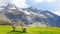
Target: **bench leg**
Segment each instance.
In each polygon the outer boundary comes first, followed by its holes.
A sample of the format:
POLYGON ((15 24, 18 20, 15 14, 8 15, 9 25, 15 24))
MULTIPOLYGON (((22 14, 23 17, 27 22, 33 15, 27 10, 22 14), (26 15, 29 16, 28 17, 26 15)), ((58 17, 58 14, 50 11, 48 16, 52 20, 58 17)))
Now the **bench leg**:
POLYGON ((23 28, 23 32, 26 32, 26 28, 23 28))
POLYGON ((11 27, 13 28, 13 31, 15 31, 15 27, 11 27))

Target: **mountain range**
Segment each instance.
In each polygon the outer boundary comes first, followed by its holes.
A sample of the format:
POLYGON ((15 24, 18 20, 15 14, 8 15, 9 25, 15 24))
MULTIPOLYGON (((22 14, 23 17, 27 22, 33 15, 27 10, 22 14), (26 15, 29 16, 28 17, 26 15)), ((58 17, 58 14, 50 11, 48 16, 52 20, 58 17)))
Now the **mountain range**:
POLYGON ((21 22, 28 26, 34 26, 47 27, 60 27, 60 16, 57 15, 47 10, 39 10, 36 8, 32 6, 27 8, 20 8, 20 9, 13 4, 10 3, 5 6, 1 6, 0 9, 0 18, 3 17, 1 18, 5 18, 5 20, 11 23, 16 22, 16 23, 21 22))

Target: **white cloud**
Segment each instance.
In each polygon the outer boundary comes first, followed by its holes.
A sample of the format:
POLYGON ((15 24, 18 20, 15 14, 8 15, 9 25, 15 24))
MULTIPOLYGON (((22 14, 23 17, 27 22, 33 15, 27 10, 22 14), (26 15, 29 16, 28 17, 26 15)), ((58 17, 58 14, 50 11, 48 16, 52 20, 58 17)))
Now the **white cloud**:
POLYGON ((16 5, 16 6, 21 8, 25 8, 29 5, 26 4, 26 0, 0 0, 0 6, 3 5, 7 5, 5 4, 12 3, 16 5))
POLYGON ((60 16, 60 10, 56 11, 52 13, 56 13, 55 14, 60 16))
POLYGON ((40 3, 44 2, 44 0, 35 0, 35 2, 39 2, 40 3))
POLYGON ((31 14, 27 11, 24 11, 25 14, 29 15, 31 14))
POLYGON ((46 2, 53 2, 57 0, 34 0, 34 1, 39 3, 46 2))
POLYGON ((11 0, 0 0, 0 6, 5 5, 6 5, 6 4, 11 2, 11 0))
POLYGON ((48 2, 54 2, 56 0, 45 0, 48 2))
POLYGON ((26 0, 13 0, 12 3, 13 3, 17 6, 23 8, 25 8, 29 5, 26 4, 26 0))

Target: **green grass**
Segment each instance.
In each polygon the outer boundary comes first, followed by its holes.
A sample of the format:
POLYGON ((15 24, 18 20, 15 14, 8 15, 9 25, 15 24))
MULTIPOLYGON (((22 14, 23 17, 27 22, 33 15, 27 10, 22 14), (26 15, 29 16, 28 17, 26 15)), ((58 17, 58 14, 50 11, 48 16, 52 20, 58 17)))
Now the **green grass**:
POLYGON ((19 27, 17 27, 15 32, 11 30, 14 30, 10 27, 12 26, 0 26, 0 34, 60 34, 60 28, 48 28, 36 27, 31 27, 27 28, 27 32, 22 32, 22 29, 19 27))

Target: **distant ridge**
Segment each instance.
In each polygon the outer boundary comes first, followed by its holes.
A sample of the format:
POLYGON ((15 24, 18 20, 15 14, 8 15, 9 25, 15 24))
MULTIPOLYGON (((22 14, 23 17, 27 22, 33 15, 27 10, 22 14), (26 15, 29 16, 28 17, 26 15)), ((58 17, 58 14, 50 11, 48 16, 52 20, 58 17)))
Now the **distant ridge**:
POLYGON ((2 11, 6 11, 1 13, 5 13, 2 15, 6 16, 3 18, 8 18, 6 19, 14 22, 22 22, 26 25, 30 25, 28 26, 34 25, 32 26, 37 25, 41 27, 60 27, 60 16, 57 15, 50 12, 51 11, 45 10, 39 10, 36 8, 30 7, 26 8, 22 8, 19 10, 18 11, 18 6, 17 8, 14 4, 8 3, 10 4, 6 4, 8 5, 4 8, 6 9, 2 11))

